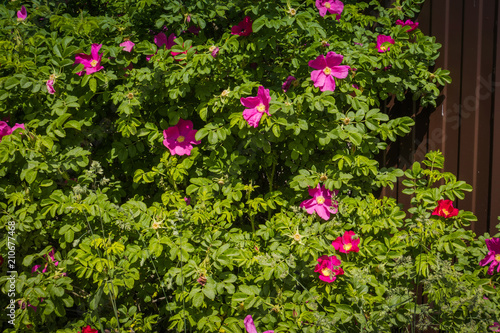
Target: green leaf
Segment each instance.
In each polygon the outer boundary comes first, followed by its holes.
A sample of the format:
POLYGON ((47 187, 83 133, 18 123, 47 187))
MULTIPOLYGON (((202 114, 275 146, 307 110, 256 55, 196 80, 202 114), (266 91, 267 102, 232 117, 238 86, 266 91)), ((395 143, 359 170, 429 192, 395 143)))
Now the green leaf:
POLYGON ((17 78, 13 77, 9 77, 4 83, 4 88, 8 90, 10 90, 17 86, 20 82, 17 78))
POLYGON ((252 31, 254 32, 258 32, 266 23, 267 19, 265 15, 262 15, 262 16, 255 20, 252 25, 252 31))
POLYGON ((95 93, 97 89, 97 82, 95 78, 93 76, 89 81, 89 88, 95 93))

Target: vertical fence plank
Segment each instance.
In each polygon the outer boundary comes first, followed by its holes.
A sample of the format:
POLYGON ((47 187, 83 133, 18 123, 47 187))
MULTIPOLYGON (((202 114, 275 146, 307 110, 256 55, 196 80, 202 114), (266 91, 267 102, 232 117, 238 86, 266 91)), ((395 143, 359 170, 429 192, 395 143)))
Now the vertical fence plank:
POLYGON ((499 230, 495 227, 498 223, 497 217, 500 216, 500 206, 499 202, 500 198, 500 173, 498 172, 500 169, 500 91, 498 82, 500 81, 500 76, 497 69, 500 67, 500 24, 498 24, 498 19, 500 19, 500 5, 497 3, 495 23, 497 21, 496 32, 496 38, 495 42, 496 54, 493 73, 491 77, 494 101, 492 107, 492 127, 497 130, 492 132, 492 146, 491 150, 492 158, 492 167, 490 171, 490 194, 490 209, 488 230, 491 235, 495 235, 499 230))

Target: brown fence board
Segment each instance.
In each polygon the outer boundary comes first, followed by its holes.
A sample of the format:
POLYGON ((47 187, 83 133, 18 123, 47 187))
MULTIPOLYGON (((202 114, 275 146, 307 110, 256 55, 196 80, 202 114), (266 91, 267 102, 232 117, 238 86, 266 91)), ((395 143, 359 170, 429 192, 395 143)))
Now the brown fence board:
MULTIPOLYGON (((418 17, 419 27, 425 34, 434 36, 442 46, 440 58, 436 62, 435 66, 450 70, 453 82, 443 89, 437 108, 415 108, 403 102, 395 106, 401 110, 406 110, 405 115, 413 115, 416 125, 410 134, 397 143, 391 144, 390 150, 385 159, 386 165, 406 168, 413 160, 420 161, 428 151, 440 149, 445 157, 445 171, 451 172, 474 187, 473 192, 467 193, 465 199, 456 201, 458 208, 471 211, 479 218, 471 227, 478 235, 487 231, 496 234, 497 217, 500 213, 500 167, 500 91, 496 91, 496 81, 500 81, 500 75, 496 75, 496 69, 500 64, 500 26, 498 22, 500 15, 500 4, 494 0, 428 0, 424 4, 418 17)), ((393 195, 406 206, 409 199, 401 194, 402 187, 399 181, 397 191, 387 191, 383 193, 393 195)))
POLYGON ((495 43, 496 49, 494 68, 490 77, 492 84, 491 89, 493 93, 492 114, 492 127, 497 130, 492 132, 492 144, 491 148, 492 162, 492 167, 490 171, 490 196, 489 209, 490 207, 488 229, 490 234, 493 235, 499 231, 494 226, 498 223, 497 218, 500 214, 500 172, 498 172, 500 169, 500 89, 495 89, 500 78, 498 74, 498 69, 500 65, 500 50, 498 49, 500 44, 500 26, 498 23, 498 18, 500 18, 500 7, 497 2, 496 15, 496 39, 495 43))

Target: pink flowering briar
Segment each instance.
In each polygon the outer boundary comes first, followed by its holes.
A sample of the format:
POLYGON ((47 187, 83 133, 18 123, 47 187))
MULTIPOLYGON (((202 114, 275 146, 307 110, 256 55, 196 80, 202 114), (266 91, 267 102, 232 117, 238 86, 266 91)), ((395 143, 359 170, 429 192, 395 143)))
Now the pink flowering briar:
MULTIPOLYGON (((247 315, 244 321, 245 328, 248 333, 258 333, 258 331, 257 331, 251 315, 247 315)), ((264 331, 263 333, 274 333, 274 330, 264 331)))
POLYGON ((446 218, 453 217, 458 215, 459 211, 458 209, 453 207, 453 202, 450 200, 438 200, 438 205, 434 210, 432 214, 438 216, 446 218))
POLYGON ((21 10, 19 11, 17 11, 17 19, 18 21, 22 21, 26 19, 27 17, 27 11, 25 7, 23 6, 21 6, 21 10))
POLYGON ((500 238, 492 238, 490 239, 485 239, 486 244, 489 251, 485 258, 479 262, 482 267, 490 263, 488 270, 488 275, 493 275, 496 266, 497 267, 496 271, 500 273, 500 238))
POLYGON ((232 27, 231 32, 231 34, 236 35, 242 36, 246 36, 250 35, 253 31, 252 30, 252 24, 253 22, 249 16, 247 16, 237 25, 232 27))
POLYGON ((311 71, 311 79, 316 87, 320 88, 321 91, 328 91, 326 90, 334 91, 336 87, 334 77, 341 79, 345 79, 348 75, 348 71, 350 67, 346 65, 340 65, 343 59, 343 56, 331 51, 326 54, 326 58, 323 54, 319 56, 314 60, 309 61, 308 65, 316 70, 311 71))
POLYGON ((342 268, 340 268, 341 262, 335 255, 331 256, 323 255, 317 259, 318 263, 315 268, 314 272, 320 272, 319 279, 325 282, 330 283, 335 282, 337 275, 341 275, 345 274, 342 268))
POLYGON ((341 1, 337 0, 316 0, 316 7, 318 8, 320 16, 324 17, 327 13, 335 15, 335 19, 339 20, 344 7, 344 5, 341 1))
POLYGON ((25 130, 24 124, 20 124, 16 123, 12 128, 4 121, 0 121, 0 142, 1 142, 3 137, 6 136, 11 135, 15 130, 20 128, 24 130, 25 130))
POLYGON ((125 41, 121 43, 120 46, 124 48, 122 49, 127 52, 131 52, 133 48, 135 45, 136 44, 130 41, 125 41))
POLYGON ((287 78, 282 85, 282 90, 286 93, 290 87, 293 81, 294 81, 297 79, 293 76, 288 76, 287 78))
POLYGON ((168 128, 163 131, 164 139, 163 143, 169 150, 172 155, 190 155, 193 145, 202 143, 195 140, 195 135, 198 131, 193 129, 193 125, 190 120, 186 120, 180 119, 177 125, 168 128))
POLYGON ((332 195, 337 195, 338 191, 331 191, 322 186, 319 183, 316 188, 308 190, 309 194, 314 198, 303 201, 299 206, 306 209, 307 213, 312 214, 315 212, 322 218, 327 221, 330 217, 330 214, 336 214, 338 210, 338 205, 337 201, 331 199, 332 195))
POLYGON ((271 98, 269 93, 269 89, 265 89, 263 86, 259 86, 257 96, 255 97, 249 97, 240 99, 241 104, 247 108, 243 112, 243 117, 251 127, 252 125, 255 129, 258 126, 264 112, 270 117, 269 110, 269 105, 271 98))
MULTIPOLYGON (((102 54, 98 53, 102 46, 102 44, 92 44, 90 56, 84 53, 80 53, 75 55, 75 61, 74 65, 80 64, 80 63, 84 65, 84 70, 86 75, 89 75, 99 71, 104 68, 101 64, 102 54)), ((76 73, 80 76, 83 75, 83 71, 76 73)))
POLYGON ((382 44, 387 43, 393 44, 396 42, 390 36, 382 35, 378 35, 377 38, 377 48, 378 52, 383 53, 390 50, 390 46, 384 45, 382 44))
POLYGON ((332 245, 334 248, 342 253, 357 252, 359 252, 359 249, 358 244, 360 243, 360 239, 359 238, 353 239, 353 237, 356 234, 352 231, 346 231, 342 237, 338 237, 335 241, 332 242, 332 245))
POLYGON ((185 200, 186 205, 190 205, 191 202, 191 198, 189 197, 184 197, 184 202, 185 200))
POLYGON ((414 22, 410 20, 402 21, 403 20, 398 20, 394 23, 397 25, 400 25, 404 27, 407 26, 408 26, 411 28, 406 31, 409 32, 413 31, 418 27, 419 23, 418 22, 414 22))
POLYGON ((47 89, 49 94, 55 94, 55 90, 53 86, 54 84, 54 80, 48 80, 46 84, 47 89))

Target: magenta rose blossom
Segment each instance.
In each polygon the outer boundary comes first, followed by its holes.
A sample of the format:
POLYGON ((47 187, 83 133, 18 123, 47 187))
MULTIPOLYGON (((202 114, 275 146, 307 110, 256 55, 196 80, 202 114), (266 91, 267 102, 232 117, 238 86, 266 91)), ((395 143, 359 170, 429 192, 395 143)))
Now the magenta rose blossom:
POLYGON ((360 243, 360 239, 352 239, 355 234, 353 231, 346 231, 342 237, 338 237, 335 241, 332 242, 332 245, 334 248, 342 253, 357 252, 359 252, 359 248, 358 245, 360 243))
POLYGON ((136 44, 130 41, 125 41, 121 43, 120 46, 124 48, 122 49, 127 52, 131 52, 133 48, 135 45, 136 44))
POLYGON ((217 46, 213 45, 209 48, 209 53, 210 51, 213 58, 214 56, 214 58, 218 55, 219 49, 217 46))
POLYGON ((496 322, 493 322, 495 323, 491 326, 489 326, 489 330, 493 332, 500 332, 500 323, 496 322))
MULTIPOLYGON (((258 333, 258 331, 257 331, 251 315, 247 315, 245 319, 244 320, 245 330, 246 328, 247 333, 258 333)), ((274 330, 264 331, 263 333, 274 333, 274 330)))
POLYGON ((316 7, 318 8, 320 16, 323 17, 328 13, 331 14, 336 15, 336 19, 339 20, 344 7, 344 5, 341 1, 337 0, 316 0, 316 7))
POLYGON ((338 191, 331 191, 322 186, 318 184, 317 188, 309 189, 308 192, 314 198, 303 201, 299 206, 306 209, 307 213, 312 214, 315 212, 322 218, 327 221, 330 217, 330 214, 336 214, 338 210, 338 205, 337 201, 331 199, 332 195, 337 195, 338 191))
POLYGON ((47 89, 49 94, 55 94, 55 90, 53 86, 54 84, 54 80, 48 80, 46 84, 47 89))
POLYGON ((241 104, 247 108, 243 112, 243 118, 247 121, 249 125, 255 128, 258 126, 264 112, 270 117, 269 110, 269 105, 271 98, 269 93, 269 89, 265 89, 263 86, 259 86, 257 96, 253 97, 241 98, 240 100, 241 104))
POLYGON ((414 22, 410 20, 402 21, 403 20, 398 20, 394 23, 397 25, 400 25, 404 27, 407 26, 408 26, 411 28, 406 31, 409 32, 413 31, 418 27, 419 23, 418 22, 414 22))
POLYGON ((163 32, 161 33, 160 33, 154 37, 154 42, 159 48, 163 46, 164 44, 166 47, 166 49, 170 49, 175 43, 174 41, 176 38, 176 37, 174 33, 170 34, 168 38, 166 36, 163 32))
POLYGON ((389 36, 384 35, 380 35, 378 36, 377 37, 377 48, 378 52, 383 53, 390 50, 390 46, 384 45, 381 44, 388 43, 393 44, 396 42, 389 36))
POLYGON ((337 275, 341 275, 345 274, 342 268, 340 268, 341 262, 336 256, 329 256, 323 255, 317 259, 318 263, 315 268, 314 272, 320 273, 319 279, 325 282, 330 283, 335 282, 337 275))
POLYGON ((348 75, 348 71, 350 67, 346 65, 340 65, 343 59, 343 56, 332 51, 329 51, 326 56, 322 55, 319 56, 314 60, 309 61, 308 65, 316 70, 311 71, 311 79, 316 87, 320 88, 321 91, 328 91, 326 90, 335 91, 335 82, 334 77, 341 79, 345 79, 348 75))
POLYGON ((27 17, 27 11, 25 7, 23 6, 21 6, 21 10, 19 11, 17 11, 17 19, 18 21, 22 21, 26 19, 27 17))
POLYGON ((237 25, 232 27, 231 32, 231 34, 236 35, 243 36, 247 36, 251 34, 252 32, 252 24, 253 22, 249 16, 247 16, 237 25))
POLYGON ((479 262, 482 267, 490 263, 488 270, 488 275, 493 275, 496 266, 497 273, 500 272, 500 238, 492 238, 490 239, 485 239, 486 244, 489 251, 485 258, 479 262))
POLYGON ((287 78, 282 85, 282 90, 286 93, 290 87, 290 86, 294 80, 295 82, 296 78, 293 76, 288 76, 287 78))
POLYGON ((10 135, 16 130, 20 128, 21 129, 25 130, 24 124, 20 124, 16 123, 12 128, 4 121, 0 121, 0 142, 1 142, 3 137, 6 136, 10 135))
POLYGON ((453 201, 449 200, 438 200, 438 206, 436 207, 431 215, 434 215, 446 218, 453 217, 458 215, 459 211, 458 209, 453 207, 453 201))
POLYGON ((11 134, 12 133, 12 129, 10 127, 6 122, 2 121, 0 121, 0 141, 1 141, 3 137, 11 134))
POLYGON ((164 139, 163 143, 169 150, 172 155, 190 155, 193 145, 200 144, 201 141, 195 141, 195 135, 198 131, 193 129, 193 125, 190 120, 186 120, 180 119, 177 125, 168 128, 163 131, 164 139))
MULTIPOLYGON (((84 65, 84 70, 87 76, 99 71, 105 68, 101 64, 102 54, 98 53, 103 44, 92 44, 90 56, 84 53, 76 54, 75 57, 75 61, 74 65, 80 64, 80 63, 84 65)), ((83 75, 83 71, 76 73, 80 76, 83 75)))

